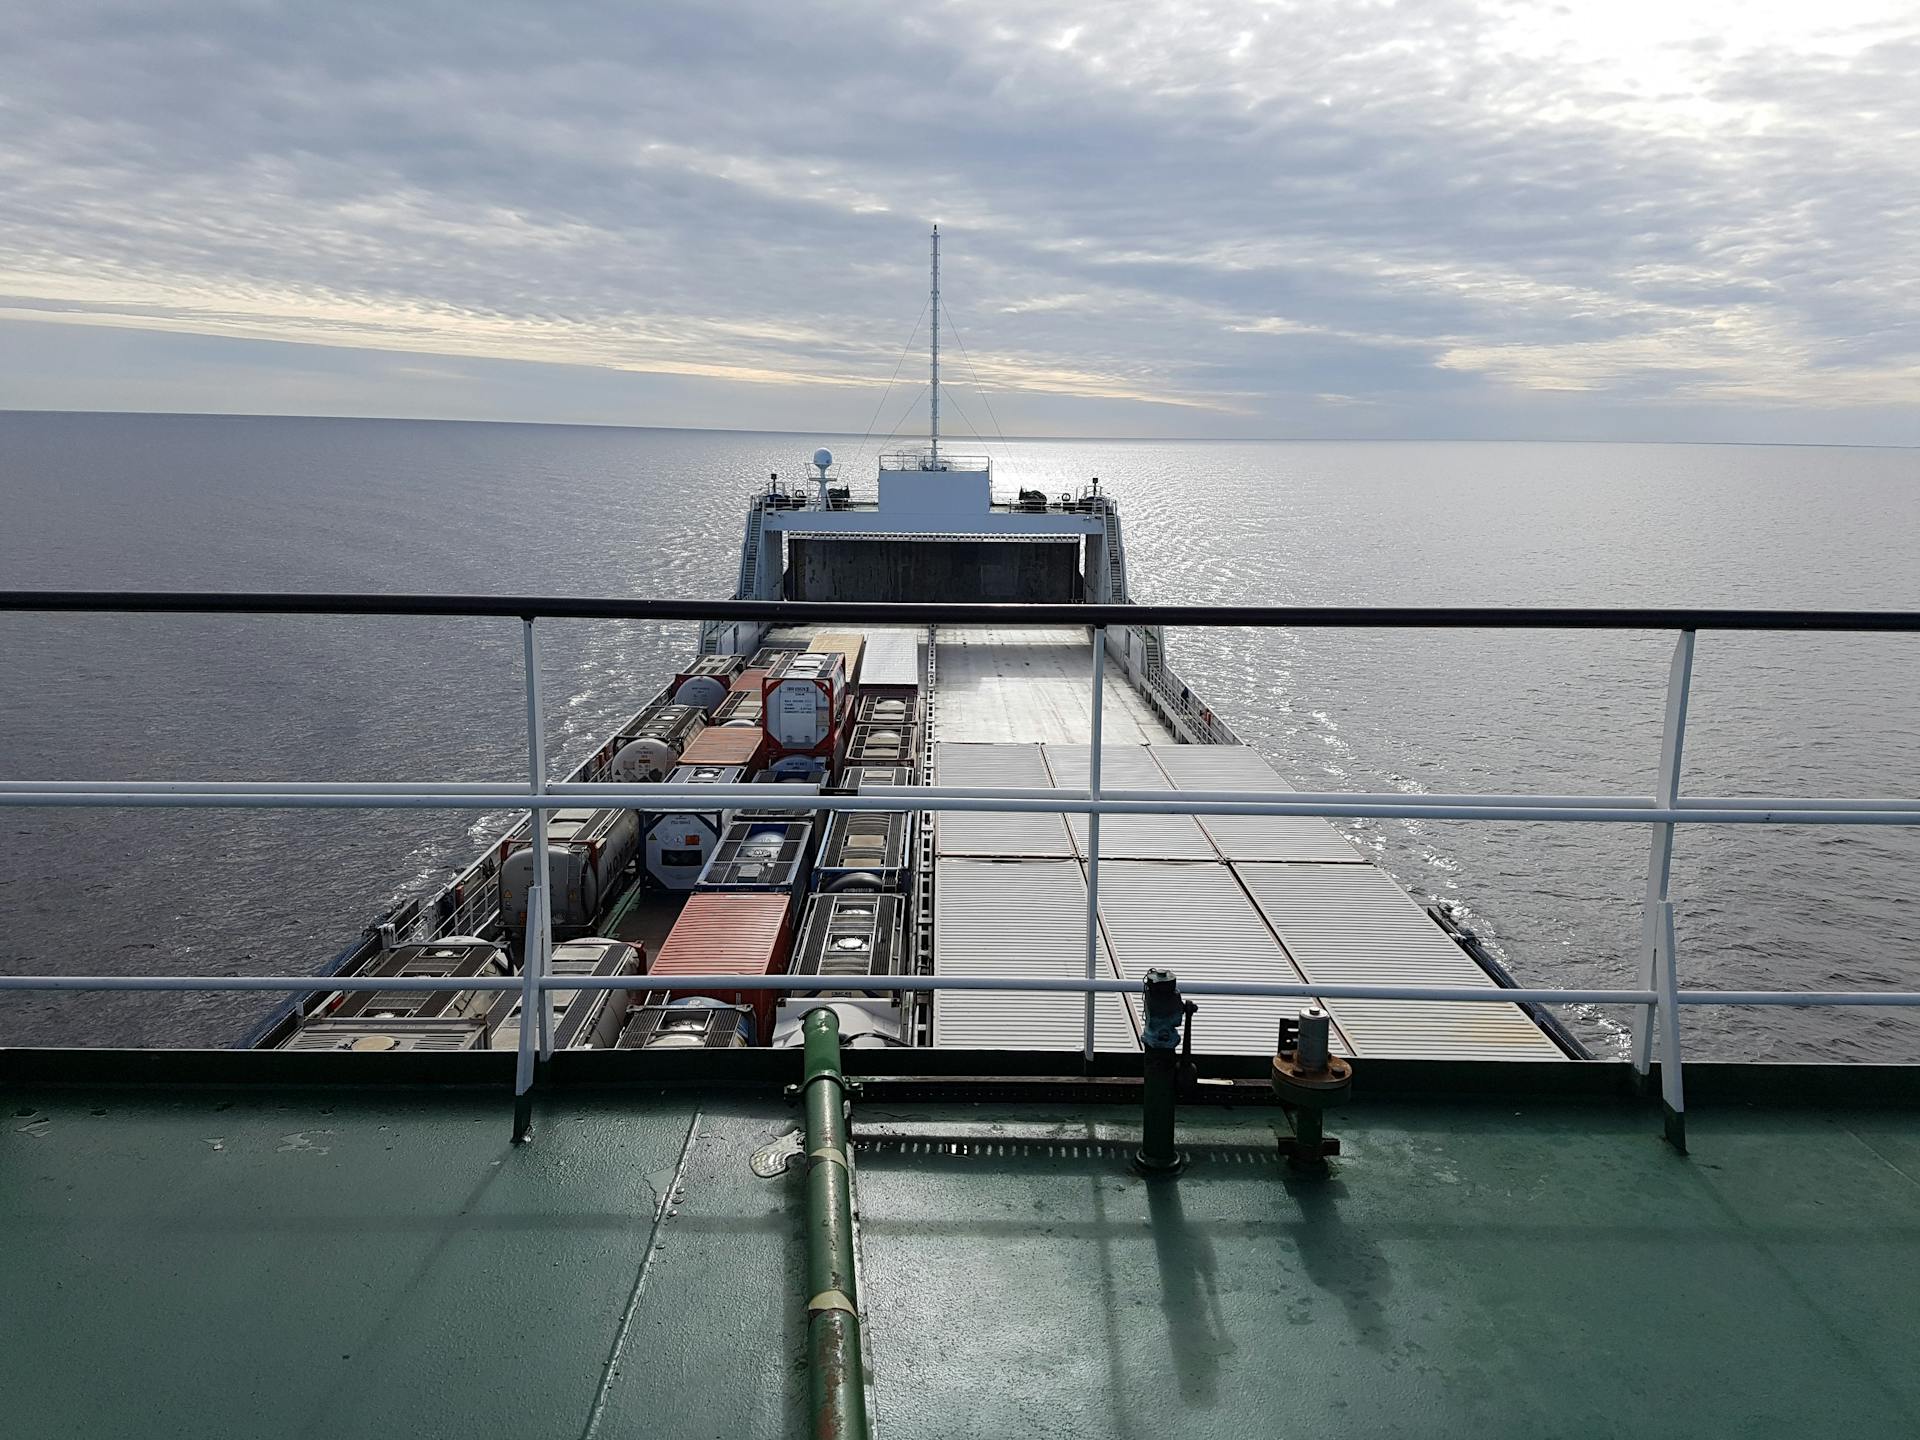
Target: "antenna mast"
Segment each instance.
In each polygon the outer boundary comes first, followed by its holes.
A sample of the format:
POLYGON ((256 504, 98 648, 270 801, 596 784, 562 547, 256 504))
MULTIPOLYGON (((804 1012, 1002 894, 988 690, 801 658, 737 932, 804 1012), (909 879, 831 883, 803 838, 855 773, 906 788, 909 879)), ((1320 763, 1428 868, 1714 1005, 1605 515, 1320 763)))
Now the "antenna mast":
POLYGON ((932 318, 931 338, 930 457, 934 468, 938 468, 939 411, 939 236, 937 223, 932 227, 931 248, 931 284, 930 307, 932 318))

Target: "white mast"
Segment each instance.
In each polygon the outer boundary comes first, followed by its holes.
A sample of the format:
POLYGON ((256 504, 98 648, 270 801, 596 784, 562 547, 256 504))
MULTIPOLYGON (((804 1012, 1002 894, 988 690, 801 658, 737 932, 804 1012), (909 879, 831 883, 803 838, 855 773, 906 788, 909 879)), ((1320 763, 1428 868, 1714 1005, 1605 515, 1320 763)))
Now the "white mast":
POLYGON ((931 344, 930 457, 933 468, 938 469, 939 416, 939 238, 937 222, 932 229, 931 247, 932 271, 930 306, 932 314, 931 344))

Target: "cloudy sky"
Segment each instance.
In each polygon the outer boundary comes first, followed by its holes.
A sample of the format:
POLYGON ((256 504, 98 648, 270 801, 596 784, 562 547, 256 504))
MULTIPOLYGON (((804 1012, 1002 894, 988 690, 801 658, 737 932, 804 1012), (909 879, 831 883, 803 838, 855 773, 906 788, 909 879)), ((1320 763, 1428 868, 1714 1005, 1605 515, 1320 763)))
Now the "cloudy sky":
POLYGON ((1565 437, 1920 442, 1920 9, 1909 0, 1296 3, 624 3, 86 3, 11 4, 0 54, 0 406, 429 416, 857 431, 923 425, 922 360, 886 391, 910 337, 923 346, 927 222, 943 229, 946 300, 966 353, 949 344, 949 426, 1030 434, 1565 437))

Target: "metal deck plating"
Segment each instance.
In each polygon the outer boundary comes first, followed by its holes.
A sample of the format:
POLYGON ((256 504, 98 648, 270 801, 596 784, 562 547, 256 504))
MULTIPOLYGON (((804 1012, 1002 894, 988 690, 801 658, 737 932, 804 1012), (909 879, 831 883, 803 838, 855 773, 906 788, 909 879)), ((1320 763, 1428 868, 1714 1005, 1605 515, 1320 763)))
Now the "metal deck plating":
MULTIPOLYGON (((896 1436, 1268 1435, 1712 1437, 1839 1430, 1867 1440, 1920 1430, 1912 1336, 1920 1331, 1920 1133, 1911 1110, 1724 1107, 1697 1111, 1691 1161, 1658 1142, 1640 1105, 1533 1095, 1511 1065, 1500 1098, 1358 1101, 1339 1121, 1347 1149, 1327 1181, 1295 1180, 1274 1155, 1274 1113, 1261 1108, 1183 1112, 1190 1165, 1178 1181, 1145 1182, 1128 1170, 1133 1116, 1112 1106, 887 1103, 885 1117, 854 1111, 863 1297, 876 1434, 896 1436)), ((537 1105, 535 1145, 508 1145, 498 1093, 397 1088, 67 1088, 14 1082, 1 1135, 0 1386, 18 1435, 800 1435, 805 1426, 802 1176, 754 1177, 751 1154, 799 1121, 776 1089, 555 1091, 537 1105)))

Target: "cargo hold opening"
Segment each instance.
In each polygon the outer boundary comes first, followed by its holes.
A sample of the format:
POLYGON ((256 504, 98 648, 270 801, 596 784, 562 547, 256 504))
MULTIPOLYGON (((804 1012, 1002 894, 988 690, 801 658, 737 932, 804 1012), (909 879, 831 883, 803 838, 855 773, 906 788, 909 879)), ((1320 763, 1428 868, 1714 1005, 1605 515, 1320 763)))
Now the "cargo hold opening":
POLYGON ((1021 541, 961 539, 943 540, 795 535, 789 538, 784 593, 786 599, 886 602, 972 600, 999 603, 1074 603, 1085 598, 1077 537, 1021 541))

